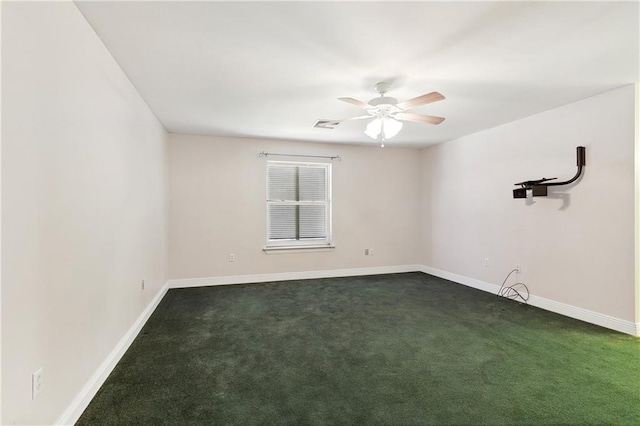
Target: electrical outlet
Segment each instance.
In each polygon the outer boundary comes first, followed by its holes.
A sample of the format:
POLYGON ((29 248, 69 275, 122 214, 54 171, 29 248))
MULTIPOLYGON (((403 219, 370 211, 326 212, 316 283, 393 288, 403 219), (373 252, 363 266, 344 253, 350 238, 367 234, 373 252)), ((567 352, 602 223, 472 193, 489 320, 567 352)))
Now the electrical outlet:
POLYGON ((487 268, 489 267, 489 258, 485 258, 484 261, 484 267, 487 268))
POLYGON ((368 248, 364 250, 364 253, 366 256, 370 255, 370 248, 369 250, 368 248))
POLYGON ((374 255, 374 250, 375 249, 371 248, 369 250, 369 255, 372 256, 374 255))
POLYGON ((520 274, 521 272, 521 266, 520 264, 516 264, 515 269, 517 274, 520 274))
POLYGON ((141 290, 145 290, 145 280, 143 280, 145 279, 141 280, 141 290))
POLYGON ((229 262, 235 262, 236 258, 235 253, 229 253, 229 262))
POLYGON ((43 367, 42 367, 32 374, 32 399, 35 399, 41 392, 43 388, 43 367))

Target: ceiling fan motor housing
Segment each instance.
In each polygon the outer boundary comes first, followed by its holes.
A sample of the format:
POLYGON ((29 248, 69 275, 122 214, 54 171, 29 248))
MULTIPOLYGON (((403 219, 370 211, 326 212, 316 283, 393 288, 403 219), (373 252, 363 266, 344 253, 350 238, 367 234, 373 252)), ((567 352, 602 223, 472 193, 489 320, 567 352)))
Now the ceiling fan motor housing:
POLYGON ((373 99, 369 101, 369 105, 375 106, 382 105, 396 105, 398 102, 396 98, 390 97, 382 96, 373 99))

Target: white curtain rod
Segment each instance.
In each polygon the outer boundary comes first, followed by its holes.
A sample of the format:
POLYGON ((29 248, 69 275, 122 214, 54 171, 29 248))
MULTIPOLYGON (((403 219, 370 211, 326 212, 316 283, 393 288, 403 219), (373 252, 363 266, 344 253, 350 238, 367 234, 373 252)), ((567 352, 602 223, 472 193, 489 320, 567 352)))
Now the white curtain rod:
POLYGON ((338 155, 334 156, 312 155, 289 154, 270 153, 263 151, 259 153, 259 157, 276 156, 302 157, 317 158, 327 158, 332 160, 336 159, 341 162, 342 158, 338 155))

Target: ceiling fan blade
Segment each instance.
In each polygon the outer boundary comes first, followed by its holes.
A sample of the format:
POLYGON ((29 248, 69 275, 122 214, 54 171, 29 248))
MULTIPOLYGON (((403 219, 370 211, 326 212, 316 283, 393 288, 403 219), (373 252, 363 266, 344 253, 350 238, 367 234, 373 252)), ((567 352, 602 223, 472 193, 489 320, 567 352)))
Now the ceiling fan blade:
POLYGON ((415 107, 445 99, 443 95, 438 92, 430 92, 432 93, 425 94, 402 102, 396 105, 400 108, 404 110, 410 109, 415 107))
POLYGON ((426 115, 419 114, 407 112, 402 113, 394 114, 394 118, 400 120, 416 122, 433 124, 437 125, 446 119, 441 117, 426 115))
POLYGON ((347 97, 342 97, 337 99, 351 104, 352 104, 361 108, 366 109, 371 108, 371 105, 353 98, 347 97))

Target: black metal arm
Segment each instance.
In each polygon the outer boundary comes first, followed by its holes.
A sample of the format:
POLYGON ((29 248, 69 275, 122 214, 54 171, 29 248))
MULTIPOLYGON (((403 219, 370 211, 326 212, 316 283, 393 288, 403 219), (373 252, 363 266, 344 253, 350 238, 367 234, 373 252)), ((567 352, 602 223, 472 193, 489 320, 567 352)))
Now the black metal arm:
POLYGON ((576 181, 581 175, 586 162, 586 151, 584 146, 578 146, 576 149, 576 160, 578 169, 574 177, 568 180, 559 182, 553 182, 547 183, 547 182, 558 178, 544 178, 536 180, 530 180, 514 184, 522 187, 513 190, 513 198, 526 198, 526 190, 532 190, 533 196, 547 196, 547 187, 552 186, 558 186, 570 184, 576 181))

